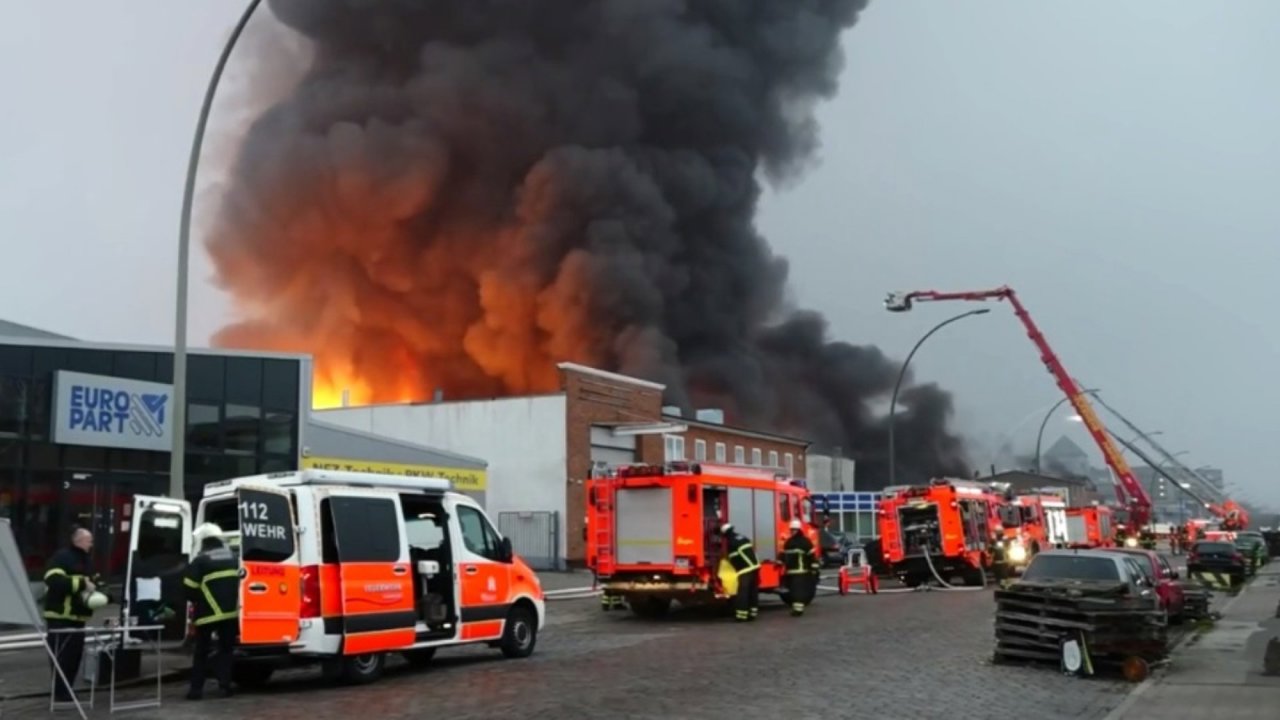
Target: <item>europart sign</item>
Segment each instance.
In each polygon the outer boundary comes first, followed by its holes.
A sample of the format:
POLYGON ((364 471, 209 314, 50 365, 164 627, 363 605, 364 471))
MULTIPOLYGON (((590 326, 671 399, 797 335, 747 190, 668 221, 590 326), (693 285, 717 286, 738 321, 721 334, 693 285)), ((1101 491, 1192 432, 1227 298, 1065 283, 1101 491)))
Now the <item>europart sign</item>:
POLYGON ((171 450, 172 436, 171 398, 172 386, 165 384, 59 370, 55 375, 55 383, 52 436, 55 443, 62 444, 160 451, 171 450))

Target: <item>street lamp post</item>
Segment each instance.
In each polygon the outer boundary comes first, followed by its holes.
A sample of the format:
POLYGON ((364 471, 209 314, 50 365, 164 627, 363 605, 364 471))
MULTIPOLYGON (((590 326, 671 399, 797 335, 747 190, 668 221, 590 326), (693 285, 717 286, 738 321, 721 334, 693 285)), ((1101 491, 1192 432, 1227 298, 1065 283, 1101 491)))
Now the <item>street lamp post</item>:
POLYGON ((175 334, 173 355, 172 436, 169 488, 169 497, 178 498, 184 497, 184 489, 187 377, 187 321, 190 227, 196 175, 206 127, 216 90, 232 50, 261 0, 251 0, 243 12, 222 50, 206 90, 193 139, 185 183, 178 244, 175 334))
POLYGON ((931 329, 920 338, 913 347, 901 365, 892 394, 889 412, 888 446, 889 456, 889 486, 896 485, 895 421, 896 406, 900 388, 911 360, 919 348, 935 333, 947 325, 968 317, 988 313, 989 308, 982 308, 966 312, 943 321, 931 329))
MULTIPOLYGON (((1043 435, 1046 428, 1047 424, 1055 412, 1066 402, 1071 398, 1064 396, 1055 403, 1046 413, 1043 419, 1037 434, 1035 457, 1035 474, 1040 475, 1042 470, 1041 463, 1041 452, 1043 435)), ((1080 391, 1083 393, 1097 393, 1098 389, 1086 389, 1080 391)))

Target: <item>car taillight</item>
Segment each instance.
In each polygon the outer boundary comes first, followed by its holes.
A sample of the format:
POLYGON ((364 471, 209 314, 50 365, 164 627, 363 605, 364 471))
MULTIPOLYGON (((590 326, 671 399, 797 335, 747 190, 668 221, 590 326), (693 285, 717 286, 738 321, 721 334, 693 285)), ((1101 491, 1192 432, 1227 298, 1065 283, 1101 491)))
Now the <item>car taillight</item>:
POLYGON ((1240 553, 1235 553, 1232 557, 1233 561, 1238 562, 1243 562, 1244 558, 1243 557, 1240 553))
POLYGON ((301 596, 300 618, 315 618, 321 616, 321 597, 320 568, 316 566, 307 566, 302 568, 300 574, 301 596))

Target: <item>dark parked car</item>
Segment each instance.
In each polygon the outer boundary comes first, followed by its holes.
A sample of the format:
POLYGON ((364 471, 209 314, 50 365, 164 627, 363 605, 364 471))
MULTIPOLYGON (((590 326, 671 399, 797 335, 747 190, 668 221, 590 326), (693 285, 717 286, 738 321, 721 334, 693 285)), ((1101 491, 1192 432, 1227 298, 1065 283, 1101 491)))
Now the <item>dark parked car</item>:
POLYGON ((843 534, 823 529, 821 533, 821 562, 823 567, 837 567, 844 564, 849 551, 855 549, 855 545, 843 534))
POLYGON ((1215 572, 1229 575, 1233 584, 1242 584, 1247 574, 1247 560, 1232 542, 1200 541, 1193 545, 1187 559, 1188 573, 1207 572, 1215 572))
POLYGON ((1258 569, 1269 561, 1268 553, 1265 542, 1260 535, 1239 533, 1236 538, 1234 544, 1245 558, 1247 565, 1247 570, 1250 575, 1255 574, 1258 569))

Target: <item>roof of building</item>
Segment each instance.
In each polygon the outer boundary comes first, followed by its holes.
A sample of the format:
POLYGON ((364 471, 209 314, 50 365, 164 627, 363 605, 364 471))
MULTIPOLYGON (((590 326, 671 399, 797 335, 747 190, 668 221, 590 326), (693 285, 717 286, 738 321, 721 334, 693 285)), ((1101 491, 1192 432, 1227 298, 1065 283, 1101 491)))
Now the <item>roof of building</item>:
MULTIPOLYGON (((173 346, 87 341, 56 334, 0 320, 0 345, 81 349, 138 352, 173 353, 173 346), (27 328, 32 334, 14 334, 7 332, 9 328, 27 328)), ((310 360, 312 355, 301 353, 293 353, 274 351, 199 347, 189 346, 188 353, 192 355, 207 355, 233 357, 275 358, 297 360, 310 360)))
POLYGON ((311 456, 336 457, 346 460, 358 460, 464 469, 484 470, 489 465, 485 460, 444 450, 364 432, 324 422, 311 417, 307 419, 304 432, 306 451, 311 456))
POLYGON ((557 364, 557 368, 563 371, 574 372, 616 382, 662 391, 666 389, 666 385, 641 379, 592 367, 569 362, 562 362, 557 364))
POLYGON ((802 438, 748 428, 698 420, 691 418, 686 418, 676 414, 664 413, 663 419, 685 425, 689 427, 724 432, 730 434, 777 442, 801 445, 807 448, 812 445, 812 441, 802 438))
POLYGON ((1065 435, 1063 435, 1043 454, 1047 457, 1055 457, 1060 459, 1075 458, 1087 458, 1088 454, 1076 443, 1065 435))
POLYGON ((1066 478, 1043 475, 1032 472, 1017 470, 1011 470, 980 478, 983 482, 994 482, 1007 483, 1019 489, 1028 489, 1044 487, 1087 487, 1091 484, 1084 478, 1066 478))
POLYGON ((0 319, 0 337, 21 338, 32 338, 66 340, 76 340, 71 337, 23 324, 0 319))

